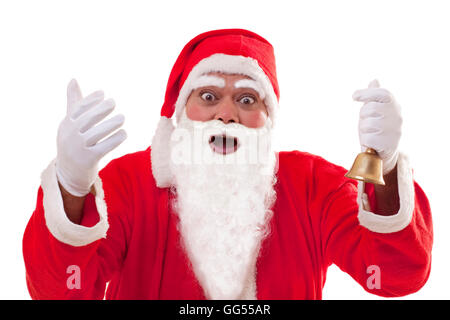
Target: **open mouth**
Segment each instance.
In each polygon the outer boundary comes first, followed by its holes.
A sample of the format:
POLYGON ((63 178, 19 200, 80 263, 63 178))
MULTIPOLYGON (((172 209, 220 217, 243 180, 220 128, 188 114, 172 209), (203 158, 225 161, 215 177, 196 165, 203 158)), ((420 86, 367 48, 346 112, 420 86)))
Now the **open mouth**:
POLYGON ((235 152, 238 148, 239 145, 237 137, 229 136, 223 134, 221 135, 212 135, 209 140, 209 144, 213 151, 220 154, 224 154, 223 155, 235 152))

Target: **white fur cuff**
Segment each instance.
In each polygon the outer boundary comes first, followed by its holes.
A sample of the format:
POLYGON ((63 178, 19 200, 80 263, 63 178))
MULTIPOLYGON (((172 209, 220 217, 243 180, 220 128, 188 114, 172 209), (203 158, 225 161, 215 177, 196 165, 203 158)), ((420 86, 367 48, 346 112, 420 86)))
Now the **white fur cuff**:
POLYGON ((369 211, 370 209, 367 205, 367 195, 363 191, 364 183, 358 180, 358 199, 359 211, 358 218, 361 225, 374 232, 383 233, 391 233, 399 231, 405 228, 411 221, 413 213, 415 200, 414 185, 412 173, 407 156, 401 153, 400 153, 398 157, 397 167, 398 189, 400 204, 400 209, 395 215, 387 216, 378 215, 369 211))
POLYGON ((104 195, 101 178, 97 177, 94 187, 96 194, 95 200, 100 219, 98 223, 92 227, 85 227, 71 222, 66 215, 61 194, 58 183, 56 174, 55 159, 43 172, 41 176, 41 186, 43 190, 43 199, 44 213, 47 227, 53 236, 60 241, 66 244, 78 247, 89 244, 101 238, 106 238, 106 234, 109 227, 107 216, 107 208, 104 199, 104 195))

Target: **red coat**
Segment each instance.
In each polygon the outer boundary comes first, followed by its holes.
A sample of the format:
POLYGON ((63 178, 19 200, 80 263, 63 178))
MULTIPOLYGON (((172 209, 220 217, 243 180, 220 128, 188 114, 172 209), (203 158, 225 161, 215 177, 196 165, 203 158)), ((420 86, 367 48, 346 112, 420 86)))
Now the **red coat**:
MULTIPOLYGON (((402 225, 398 225, 398 218, 370 216, 365 212, 361 213, 357 200, 357 183, 344 177, 346 170, 308 152, 279 152, 279 168, 275 187, 277 198, 273 210, 270 235, 264 240, 257 263, 256 287, 258 299, 321 299, 328 266, 333 263, 349 274, 368 291, 381 296, 398 296, 415 292, 425 284, 430 271, 432 240, 432 225, 430 208, 424 192, 410 177, 411 207, 402 225), (370 266, 379 267, 381 279, 380 288, 368 288, 368 279, 372 274, 370 266)), ((171 194, 167 188, 157 188, 151 171, 150 148, 112 161, 99 174, 103 187, 107 216, 104 237, 87 244, 70 245, 70 230, 64 230, 63 223, 50 222, 51 214, 45 215, 43 197, 48 193, 48 210, 55 210, 49 205, 58 202, 43 185, 39 188, 36 208, 27 226, 23 240, 23 250, 28 288, 32 299, 103 299, 107 282, 106 299, 204 299, 203 291, 190 267, 189 260, 180 246, 180 236, 177 230, 177 217, 168 206, 171 194), (79 266, 80 288, 72 288, 66 284, 72 273, 70 266, 79 266)), ((100 220, 93 195, 88 195, 85 204, 82 225, 88 227, 93 226, 100 220)), ((366 190, 373 209, 375 204, 372 186, 367 185, 366 190)), ((80 232, 90 232, 90 228, 82 228, 80 232)), ((408 211, 406 204, 402 210, 408 211)))

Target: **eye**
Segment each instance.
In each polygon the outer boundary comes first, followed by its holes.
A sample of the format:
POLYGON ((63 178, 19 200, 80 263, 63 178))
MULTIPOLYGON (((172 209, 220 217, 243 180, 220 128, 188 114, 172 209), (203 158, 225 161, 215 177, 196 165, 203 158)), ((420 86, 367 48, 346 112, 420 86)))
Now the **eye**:
POLYGON ((241 97, 239 100, 240 103, 248 105, 255 103, 255 98, 251 96, 246 95, 246 96, 241 97))
POLYGON ((205 101, 210 102, 215 101, 216 97, 210 92, 205 92, 201 93, 201 98, 205 101))

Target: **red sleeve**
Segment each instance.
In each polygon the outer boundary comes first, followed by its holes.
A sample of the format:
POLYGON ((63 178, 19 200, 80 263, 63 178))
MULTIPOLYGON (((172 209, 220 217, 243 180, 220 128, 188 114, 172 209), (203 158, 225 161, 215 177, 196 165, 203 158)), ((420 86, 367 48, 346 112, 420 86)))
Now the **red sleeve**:
MULTIPOLYGON (((316 199, 324 205, 316 204, 316 209, 321 211, 321 217, 320 222, 322 254, 326 267, 333 263, 350 275, 367 291, 381 296, 392 297, 414 293, 422 287, 428 279, 431 263, 431 253, 433 237, 431 213, 427 197, 418 184, 411 179, 412 200, 411 209, 412 214, 408 223, 394 231, 387 231, 390 221, 397 222, 396 217, 390 217, 382 218, 372 226, 364 225, 375 220, 364 220, 363 216, 371 213, 361 212, 358 203, 358 190, 355 182, 343 177, 346 171, 336 166, 331 170, 325 183, 333 185, 332 181, 337 181, 336 189, 326 193, 316 199), (383 232, 376 232, 377 228, 383 232)), ((370 204, 375 204, 374 194, 369 187, 368 194, 370 204)), ((326 189, 323 182, 318 182, 317 187, 326 189)))
MULTIPOLYGON (((105 196, 107 211, 107 221, 105 231, 105 235, 90 243, 79 245, 68 244, 66 238, 76 240, 76 236, 70 235, 70 230, 66 232, 68 237, 58 235, 59 241, 49 229, 44 208, 45 187, 40 187, 38 192, 36 208, 26 227, 23 239, 23 253, 26 270, 26 279, 29 292, 33 299, 103 299, 106 284, 120 267, 125 256, 126 240, 125 227, 127 223, 126 214, 129 209, 120 201, 121 197, 117 195, 123 191, 124 187, 114 161, 99 173, 105 196)), ((86 198, 81 225, 85 227, 82 231, 89 232, 100 220, 95 197, 90 193, 86 198)), ((83 239, 79 239, 79 243, 83 243, 83 239)))

